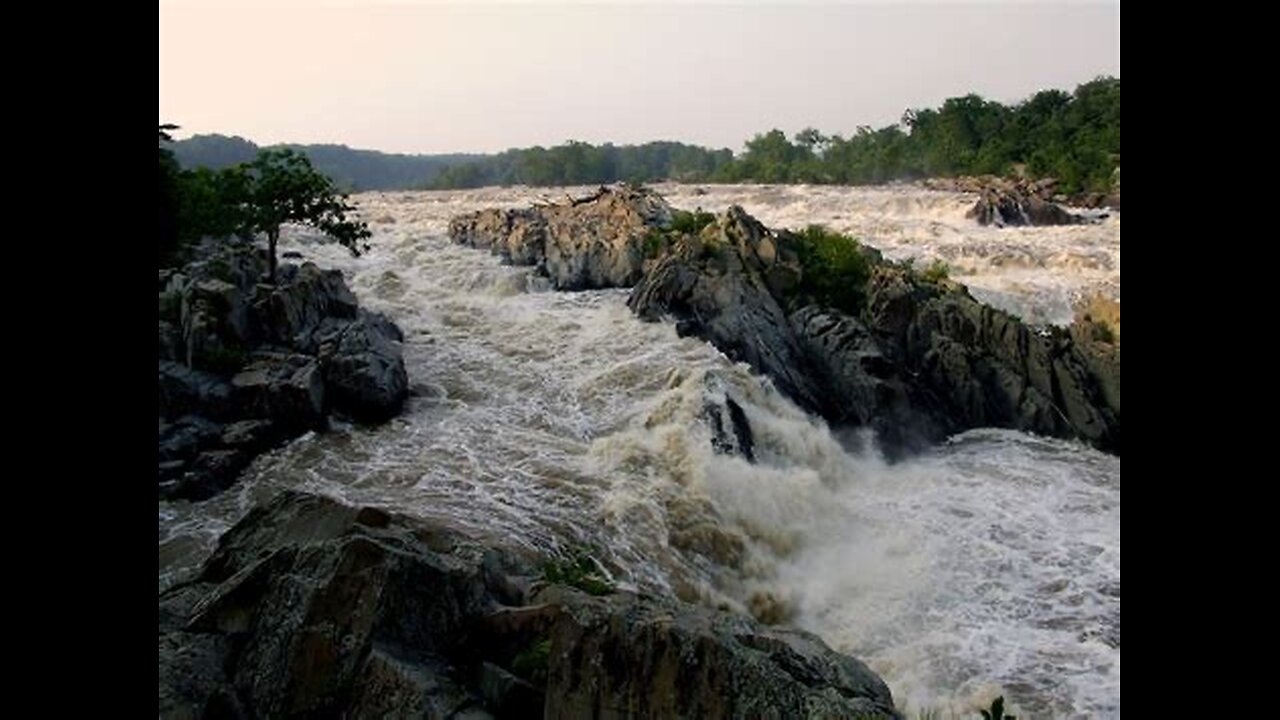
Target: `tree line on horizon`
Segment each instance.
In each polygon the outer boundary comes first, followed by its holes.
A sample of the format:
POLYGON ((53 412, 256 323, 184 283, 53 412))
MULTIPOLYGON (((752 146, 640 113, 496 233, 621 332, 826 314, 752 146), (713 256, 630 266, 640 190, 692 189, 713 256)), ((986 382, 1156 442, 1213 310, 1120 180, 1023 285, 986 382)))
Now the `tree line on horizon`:
MULTIPOLYGON (((807 128, 789 138, 778 128, 754 136, 740 154, 666 140, 638 145, 593 144, 572 140, 558 146, 512 149, 493 155, 406 156, 354 150, 340 146, 292 146, 314 159, 316 167, 346 189, 453 189, 500 185, 579 185, 653 181, 796 183, 865 185, 935 177, 990 174, 1057 178, 1062 192, 1109 191, 1120 163, 1120 79, 1101 77, 1077 86, 1073 92, 1046 89, 1019 103, 1007 105, 972 94, 947 99, 937 108, 907 110, 899 123, 877 129, 861 125, 848 137, 807 128)), ((226 165, 252 158, 258 147, 241 138, 199 136, 172 144, 176 158, 186 167, 228 159, 226 165)))

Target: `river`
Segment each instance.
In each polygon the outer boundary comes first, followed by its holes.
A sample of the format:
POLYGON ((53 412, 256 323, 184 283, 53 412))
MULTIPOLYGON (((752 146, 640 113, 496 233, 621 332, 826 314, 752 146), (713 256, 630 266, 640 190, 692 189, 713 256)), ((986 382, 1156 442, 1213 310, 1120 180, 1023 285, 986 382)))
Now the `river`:
MULTIPOLYGON (((640 322, 626 308, 627 290, 556 293, 528 269, 506 266, 488 253, 450 244, 445 232, 450 216, 476 209, 562 199, 585 189, 488 189, 465 191, 365 193, 354 197, 374 233, 371 252, 357 260, 302 228, 287 229, 279 248, 343 271, 363 306, 389 314, 405 330, 405 359, 414 393, 401 417, 375 429, 336 424, 258 458, 233 488, 208 502, 159 502, 160 589, 187 575, 249 506, 288 486, 489 531, 541 550, 589 547, 622 585, 781 619, 818 634, 836 649, 863 659, 888 681, 898 705, 912 717, 925 708, 960 714, 1001 693, 1020 717, 1120 717, 1120 461, 1079 444, 989 428, 963 433, 920 458, 888 465, 865 434, 834 432, 778 394, 768 381, 699 340, 678 337, 670 324, 640 322), (728 393, 743 407, 755 435, 757 464, 713 452, 703 409, 728 393)), ((663 185, 658 187, 676 207, 717 211, 737 203, 768 225, 798 227, 813 222, 855 234, 893 258, 943 259, 975 295, 1035 322, 1066 322, 1081 292, 1119 298, 1119 216, 1089 226, 988 230, 962 217, 973 197, 908 187, 870 188, 663 185)))

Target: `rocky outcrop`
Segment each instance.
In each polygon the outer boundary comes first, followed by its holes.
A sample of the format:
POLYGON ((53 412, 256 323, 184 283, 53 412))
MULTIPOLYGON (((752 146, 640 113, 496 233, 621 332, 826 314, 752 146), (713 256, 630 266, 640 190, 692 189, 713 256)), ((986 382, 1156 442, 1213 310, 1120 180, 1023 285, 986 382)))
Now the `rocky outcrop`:
POLYGON ((255 455, 300 433, 324 427, 328 413, 335 411, 361 421, 382 421, 398 413, 409 389, 397 329, 387 318, 360 310, 339 271, 324 271, 312 264, 280 266, 275 284, 262 282, 268 265, 261 251, 245 243, 207 243, 195 254, 198 259, 182 268, 159 271, 159 339, 160 495, 203 500, 228 486, 255 455))
POLYGON ((805 406, 817 407, 824 389, 814 383, 806 354, 790 330, 787 315, 778 299, 797 284, 800 274, 798 258, 788 245, 779 249, 779 236, 735 206, 698 234, 686 234, 678 238, 667 252, 657 260, 633 290, 627 304, 641 319, 656 320, 668 315, 676 320, 678 333, 707 339, 732 359, 745 362, 771 377, 779 389, 805 406))
POLYGON ((516 265, 534 265, 549 278, 556 289, 573 290, 631 286, 639 279, 646 256, 645 242, 652 228, 667 225, 671 220, 671 208, 658 194, 641 188, 619 186, 602 189, 594 195, 566 203, 511 210, 490 209, 454 218, 449 225, 449 235, 455 242, 493 251, 516 265))
POLYGON ((1006 226, 1079 224, 1099 221, 1106 217, 1106 213, 1081 215, 1064 210, 1062 205, 1079 208, 1120 210, 1119 187, 1110 193, 1084 193, 1066 194, 1059 192, 1058 182, 1053 177, 1036 180, 1014 179, 988 175, 977 177, 935 178, 922 181, 921 185, 928 189, 979 194, 979 199, 966 215, 984 225, 1006 226))
POLYGON ((162 593, 159 603, 159 713, 161 717, 486 717, 613 718, 898 717, 887 686, 858 660, 835 653, 813 635, 795 630, 762 627, 742 616, 621 592, 593 596, 574 588, 543 583, 532 569, 537 558, 443 526, 368 507, 351 507, 316 495, 288 492, 253 510, 224 536, 196 579, 162 593))
MULTIPOLYGON (((982 426, 1009 427, 1052 436, 1077 438, 1119 454, 1119 353, 1112 362, 1061 330, 1032 328, 1010 315, 979 303, 960 285, 884 261, 872 249, 860 249, 871 270, 857 307, 838 308, 817 300, 801 258, 808 250, 804 236, 769 229, 735 206, 704 226, 674 230, 658 220, 673 213, 654 209, 656 194, 634 194, 609 198, 610 214, 620 214, 615 205, 643 198, 644 206, 628 217, 648 217, 646 262, 627 302, 641 319, 673 319, 679 333, 707 339, 732 358, 748 363, 799 404, 837 424, 874 427, 883 450, 891 457, 919 450, 954 433, 982 426)), ((530 233, 517 211, 505 211, 512 226, 489 222, 481 232, 473 215, 451 224, 457 241, 486 246, 511 246, 506 230, 521 238, 530 233)), ((750 428, 744 417, 733 417, 729 404, 706 411, 717 450, 749 455, 750 428)), ((542 243, 559 243, 556 234, 539 225, 542 243)), ((557 213, 595 212, 580 206, 560 206, 557 213)), ((640 229, 629 225, 631 235, 640 237, 640 229)))
POLYGON ((1085 217, 1068 212, 1056 204, 1017 187, 1008 189, 984 188, 976 204, 966 213, 966 217, 976 219, 981 225, 994 225, 998 227, 1015 226, 1071 225, 1089 222, 1085 217))
POLYGON ((1073 342, 1068 332, 1058 328, 1031 328, 1012 315, 975 301, 962 286, 947 282, 932 284, 904 270, 885 268, 873 276, 866 322, 877 331, 885 354, 911 375, 916 386, 938 401, 930 415, 950 421, 945 433, 981 426, 1009 427, 1050 436, 1080 438, 1100 449, 1120 453, 1118 396, 1113 403, 1089 368, 1092 361, 1090 349, 1073 342))
POLYGON ((1119 404, 1104 389, 1090 353, 1061 330, 1033 330, 1011 315, 981 304, 956 283, 931 281, 909 269, 882 263, 875 268, 867 285, 865 307, 855 315, 808 301, 802 269, 763 262, 760 258, 795 255, 796 235, 768 232, 735 207, 692 242, 678 241, 634 289, 628 303, 643 318, 673 317, 683 330, 704 338, 768 376, 795 401, 836 424, 874 427, 882 449, 891 457, 920 450, 957 432, 983 426, 1008 427, 1058 437, 1077 437, 1105 450, 1119 453, 1119 404), (716 247, 708 254, 695 246, 716 247))

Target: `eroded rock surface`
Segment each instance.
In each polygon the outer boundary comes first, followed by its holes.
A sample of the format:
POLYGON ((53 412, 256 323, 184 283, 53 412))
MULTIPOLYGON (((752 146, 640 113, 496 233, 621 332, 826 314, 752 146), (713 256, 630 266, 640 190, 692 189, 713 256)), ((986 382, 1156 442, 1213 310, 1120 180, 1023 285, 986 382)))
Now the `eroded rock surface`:
POLYGON ((498 539, 468 537, 446 526, 367 507, 353 507, 310 493, 286 492, 252 511, 224 535, 199 576, 160 595, 160 717, 475 717, 620 718, 897 717, 888 687, 861 662, 834 652, 812 634, 783 628, 766 628, 743 616, 622 592, 593 596, 569 586, 543 584, 534 568, 538 558, 502 547, 498 539))

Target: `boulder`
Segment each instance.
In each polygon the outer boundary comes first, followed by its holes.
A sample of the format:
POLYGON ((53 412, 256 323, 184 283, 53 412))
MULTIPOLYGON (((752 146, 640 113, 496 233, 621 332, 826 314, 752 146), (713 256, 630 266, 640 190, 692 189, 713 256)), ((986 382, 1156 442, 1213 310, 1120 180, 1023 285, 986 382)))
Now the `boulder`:
POLYGON ((550 279, 555 289, 574 290, 631 286, 640 278, 645 260, 644 242, 653 229, 671 225, 672 210, 662 197, 650 190, 623 185, 605 188, 588 197, 563 203, 516 210, 485 210, 451 219, 448 233, 455 242, 496 252, 514 264, 535 266, 550 279))
POLYGON ((567 586, 545 585, 527 594, 534 559, 526 551, 504 547, 498 539, 464 535, 445 526, 371 508, 352 507, 320 496, 289 491, 252 510, 219 540, 219 545, 195 579, 160 595, 160 715, 196 717, 365 716, 488 717, 690 717, 731 718, 808 716, 898 718, 887 686, 860 662, 832 651, 815 636, 795 630, 761 627, 749 618, 624 592, 597 598, 567 586))
POLYGON ((1066 211, 1056 204, 1043 199, 1032 192, 1025 192, 1020 189, 1005 190, 989 188, 983 189, 977 203, 966 213, 966 217, 976 219, 981 225, 994 225, 998 227, 1031 225, 1032 226, 1081 224, 1089 221, 1085 218, 1066 211))
POLYGON ((296 349, 302 352, 314 353, 315 342, 313 335, 327 319, 356 320, 358 312, 357 301, 345 283, 341 272, 336 270, 323 271, 309 261, 300 267, 287 264, 278 269, 276 285, 260 284, 255 287, 252 302, 253 319, 260 336, 267 342, 296 349))
POLYGON ((159 485, 159 495, 163 498, 174 499, 178 498, 197 501, 207 499, 230 487, 252 458, 248 453, 234 449, 219 449, 202 452, 191 461, 182 467, 181 471, 170 474, 162 473, 159 485))
POLYGON ((235 412, 232 396, 232 386, 228 381, 218 375, 190 368, 177 362, 161 359, 159 363, 159 417, 171 419, 190 414, 199 414, 215 420, 229 419, 235 412))
POLYGON ((787 628, 763 627, 745 616, 659 602, 623 593, 597 598, 553 587, 533 599, 560 606, 549 628, 549 651, 544 718, 788 718, 797 717, 898 718, 888 686, 859 660, 833 652, 815 635, 787 628))
POLYGON ((378 316, 363 315, 357 320, 349 323, 321 340, 318 352, 323 368, 324 378, 332 407, 358 420, 370 422, 384 421, 398 414, 408 393, 408 379, 400 347, 396 343, 396 337, 402 337, 397 328, 378 316), (395 334, 391 336, 389 328, 395 328, 395 334))
POLYGON ((322 424, 325 408, 325 388, 319 362, 313 357, 299 354, 259 353, 257 359, 232 378, 233 399, 242 418, 269 419, 278 426, 300 431, 318 427, 322 424))

